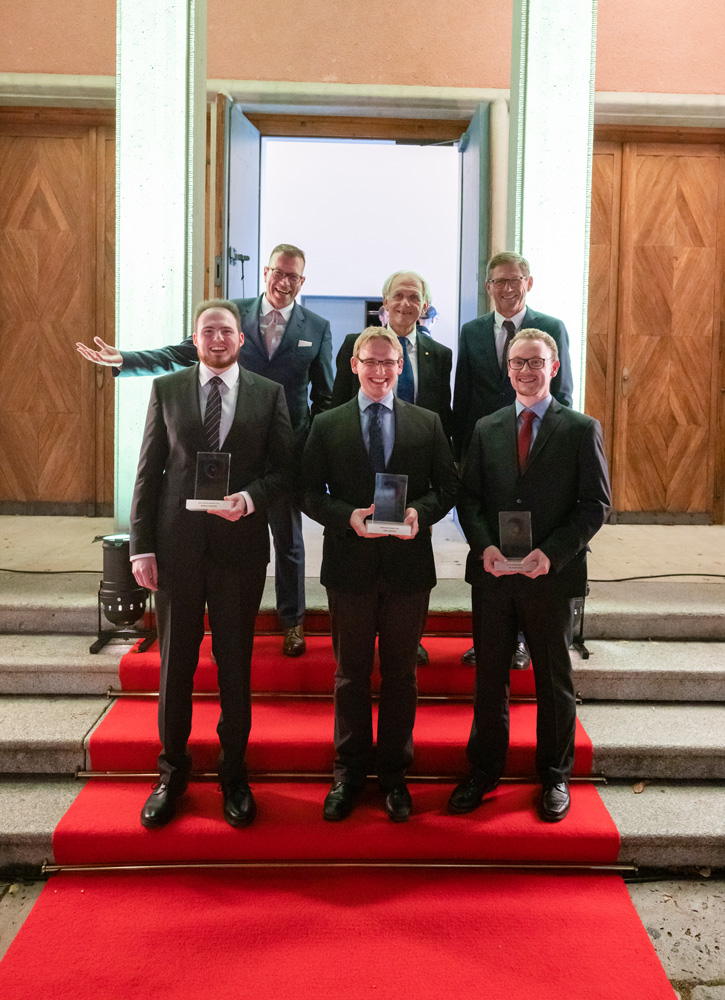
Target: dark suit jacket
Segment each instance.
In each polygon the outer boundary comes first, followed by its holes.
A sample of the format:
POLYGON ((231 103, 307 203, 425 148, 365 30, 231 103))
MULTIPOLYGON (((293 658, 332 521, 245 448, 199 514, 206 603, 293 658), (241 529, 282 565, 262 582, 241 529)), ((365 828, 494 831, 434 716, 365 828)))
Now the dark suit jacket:
POLYGON ((610 490, 600 424, 595 419, 563 406, 553 399, 543 418, 524 473, 518 472, 516 414, 514 404, 478 421, 464 462, 462 495, 458 507, 461 524, 471 549, 466 566, 466 581, 475 586, 490 586, 499 580, 484 571, 481 556, 489 544, 499 546, 498 515, 500 511, 531 511, 533 548, 540 548, 551 561, 550 576, 558 594, 567 597, 583 596, 586 585, 586 555, 588 542, 604 523, 610 508, 610 490))
MULTIPOLYGON (((453 430, 454 452, 458 460, 464 455, 476 423, 480 418, 514 402, 515 394, 507 372, 501 373, 497 359, 494 336, 494 313, 492 312, 465 324, 461 329, 455 378, 453 409, 453 430)), ((573 401, 573 385, 568 334, 564 325, 560 320, 527 308, 521 328, 536 328, 550 334, 558 345, 560 368, 551 384, 551 394, 561 403, 570 407, 573 401)))
POLYGON ((408 475, 407 506, 418 510, 419 532, 411 541, 395 538, 363 539, 348 524, 353 510, 370 506, 374 498, 375 474, 371 467, 362 434, 357 397, 315 420, 305 448, 302 463, 302 510, 325 527, 321 583, 332 590, 360 593, 370 589, 381 576, 399 593, 416 592, 432 588, 436 582, 430 527, 447 513, 456 502, 460 483, 439 417, 427 410, 396 399, 394 404, 395 442, 386 472, 408 475))
POLYGON ((269 535, 266 516, 270 498, 286 489, 292 442, 292 434, 282 387, 241 368, 237 405, 232 426, 220 449, 231 453, 229 493, 248 491, 256 511, 233 523, 205 512, 186 511, 185 500, 194 496, 197 452, 209 450, 203 429, 199 400, 198 365, 157 379, 153 383, 131 509, 130 554, 155 552, 160 572, 189 572, 208 549, 219 563, 246 563, 250 560, 269 561, 269 535))
MULTIPOLYGON (((263 376, 283 386, 293 429, 303 434, 308 431, 311 419, 308 398, 309 389, 312 417, 329 408, 332 389, 331 336, 329 321, 296 303, 281 341, 273 357, 269 358, 259 330, 259 322, 262 296, 234 301, 240 310, 245 341, 240 351, 239 360, 247 370, 263 376)), ((191 337, 179 344, 148 351, 122 352, 123 367, 115 370, 120 376, 157 375, 195 364, 199 359, 191 337)))
MULTIPOLYGON (((450 349, 417 330, 418 391, 416 405, 439 414, 446 436, 450 437, 452 430, 451 403, 451 383, 452 353, 450 349)), ((342 343, 336 359, 336 372, 332 395, 332 407, 338 406, 357 396, 359 388, 359 378, 352 372, 350 361, 358 334, 349 334, 342 343)))

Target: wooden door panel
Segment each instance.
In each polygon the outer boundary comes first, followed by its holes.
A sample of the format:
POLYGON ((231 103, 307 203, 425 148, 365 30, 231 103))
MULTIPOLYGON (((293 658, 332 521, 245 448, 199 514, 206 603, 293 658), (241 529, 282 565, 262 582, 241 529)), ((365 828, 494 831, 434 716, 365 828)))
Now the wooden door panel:
POLYGON ((630 145, 625 145, 621 243, 621 290, 619 314, 619 384, 616 395, 614 492, 616 508, 622 511, 715 514, 714 475, 717 433, 713 418, 716 387, 712 359, 717 356, 722 279, 718 262, 718 246, 724 226, 718 214, 724 160, 719 147, 630 145))

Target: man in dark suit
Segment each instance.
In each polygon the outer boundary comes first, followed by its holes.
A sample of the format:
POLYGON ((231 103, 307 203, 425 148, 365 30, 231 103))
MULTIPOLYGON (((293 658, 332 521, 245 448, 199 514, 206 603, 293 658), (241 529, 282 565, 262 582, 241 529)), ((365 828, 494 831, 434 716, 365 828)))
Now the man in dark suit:
POLYGON ((453 813, 469 813, 498 784, 505 765, 508 743, 509 669, 520 623, 531 652, 538 702, 536 768, 543 787, 540 814, 545 821, 560 821, 570 809, 568 782, 574 759, 575 703, 569 649, 573 626, 573 599, 584 591, 588 542, 604 523, 610 507, 610 490, 599 422, 560 404, 550 392, 560 367, 555 340, 540 330, 521 330, 510 343, 507 362, 516 402, 477 422, 465 458, 459 515, 470 547, 465 578, 471 585, 477 669, 473 723, 467 751, 472 771, 450 796, 449 807, 453 813), (532 549, 519 572, 510 573, 496 567, 503 559, 500 549, 499 512, 531 512, 532 549))
MULTIPOLYGON (((396 391, 397 397, 439 414, 446 437, 450 438, 452 430, 451 391, 452 352, 449 348, 435 341, 428 335, 421 335, 417 325, 419 320, 427 311, 431 295, 428 283, 417 272, 399 271, 387 277, 382 290, 383 308, 389 317, 387 328, 398 336, 403 350, 403 367, 396 391)), ((344 340, 336 358, 336 372, 332 398, 333 408, 357 396, 360 383, 350 364, 358 334, 350 334, 344 340)), ((430 659, 423 645, 419 644, 417 659, 418 665, 427 665, 430 659)))
MULTIPOLYGON (((562 321, 535 311, 526 305, 526 297, 533 284, 528 261, 517 253, 501 252, 488 261, 486 287, 496 306, 494 311, 465 324, 461 330, 455 380, 453 411, 453 433, 454 453, 458 461, 463 460, 474 427, 479 419, 513 402, 515 394, 508 376, 506 361, 510 342, 520 328, 537 328, 551 335, 556 343, 559 357, 559 368, 552 382, 552 395, 562 404, 570 407, 574 398, 568 334, 562 321)), ((526 669, 529 664, 529 652, 520 638, 512 662, 513 668, 526 669)), ((462 657, 464 663, 474 666, 474 649, 470 648, 462 657)))
POLYGON ((191 727, 193 679, 208 605, 213 651, 217 662, 221 709, 218 730, 221 746, 219 772, 226 821, 235 827, 251 824, 257 811, 247 780, 245 756, 251 721, 250 672, 255 619, 262 596, 269 553, 267 514, 270 502, 286 488, 292 444, 292 433, 282 387, 239 366, 238 357, 243 338, 238 311, 232 301, 212 300, 198 306, 193 337, 200 363, 153 381, 131 512, 131 556, 134 575, 139 584, 157 592, 156 602, 161 656, 159 727, 162 749, 159 759, 159 782, 141 811, 143 826, 160 827, 173 818, 178 800, 185 790, 192 762, 187 747, 191 727), (222 452, 230 455, 228 496, 232 509, 207 512, 186 510, 186 500, 194 498, 198 452, 222 452))
MULTIPOLYGON (((397 397, 439 414, 446 435, 450 436, 452 428, 451 407, 451 383, 452 351, 429 336, 420 336, 416 324, 429 306, 430 291, 426 280, 414 272, 400 271, 390 275, 383 287, 383 306, 389 315, 388 328, 399 337, 404 353, 404 366, 396 391, 397 397)), ((359 380, 350 365, 357 334, 350 334, 344 340, 336 359, 336 372, 332 395, 332 407, 337 406, 355 397, 359 388, 359 380)))
POLYGON ((414 756, 412 735, 416 706, 416 655, 419 638, 426 618, 430 591, 436 581, 430 529, 455 504, 459 483, 450 448, 438 415, 395 397, 395 387, 403 367, 403 351, 398 337, 388 330, 372 326, 356 339, 350 369, 360 378, 358 396, 316 420, 305 448, 302 466, 303 510, 325 527, 321 581, 327 589, 337 669, 335 676, 335 748, 334 782, 326 798, 323 813, 325 820, 342 820, 349 814, 371 766, 373 745, 370 684, 377 635, 381 680, 375 765, 389 818, 397 822, 408 820, 412 806, 404 775, 414 756), (411 534, 396 536, 367 533, 365 519, 373 513, 376 471, 408 476, 405 520, 411 534))
MULTIPOLYGON (((257 298, 234 300, 241 314, 244 343, 239 360, 247 370, 262 375, 283 386, 292 424, 301 449, 313 416, 329 408, 332 389, 331 335, 328 321, 294 302, 304 282, 305 257, 302 249, 282 243, 274 249, 264 270, 266 292, 257 298), (312 408, 308 405, 308 390, 312 408)), ((277 609, 284 632, 283 651, 288 656, 301 655, 305 649, 303 626, 305 607, 304 576, 304 546, 300 511, 288 494, 276 499, 268 513, 275 546, 275 574, 277 609)), ((149 351, 121 352, 95 337, 99 350, 93 350, 79 343, 76 348, 86 358, 96 363, 113 366, 119 376, 156 375, 196 364, 197 352, 192 337, 179 344, 149 351)))

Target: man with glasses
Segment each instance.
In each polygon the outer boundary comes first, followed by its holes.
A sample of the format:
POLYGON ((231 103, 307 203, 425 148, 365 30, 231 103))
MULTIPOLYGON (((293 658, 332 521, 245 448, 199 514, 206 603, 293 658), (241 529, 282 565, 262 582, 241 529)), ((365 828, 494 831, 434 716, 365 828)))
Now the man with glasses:
POLYGON ((325 800, 323 814, 328 822, 347 818, 372 766, 377 773, 384 798, 384 809, 393 822, 407 821, 413 807, 404 776, 413 758, 413 729, 416 707, 416 652, 427 613, 430 591, 436 582, 430 527, 448 512, 456 501, 459 483, 450 447, 438 415, 400 399, 394 392, 403 369, 403 349, 396 334, 381 327, 369 327, 356 339, 350 365, 361 386, 354 398, 315 420, 305 448, 302 465, 303 510, 325 527, 321 579, 327 589, 337 670, 335 676, 335 749, 334 782, 325 800), (406 524, 412 529, 409 535, 368 534, 365 520, 373 514, 377 472, 407 476, 406 524), (381 680, 376 749, 374 762, 370 683, 377 636, 381 680))
MULTIPOLYGON (((419 336, 418 322, 428 309, 431 295, 429 285, 421 275, 410 271, 396 271, 388 277, 382 289, 383 309, 388 316, 387 328, 397 336, 403 350, 403 367, 396 388, 397 397, 439 414, 445 434, 449 439, 452 432, 451 389, 452 352, 448 347, 427 336, 419 336)), ((352 333, 345 338, 337 355, 335 379, 331 405, 335 407, 357 396, 360 382, 350 363, 358 334, 352 333)), ((423 645, 419 644, 417 665, 427 665, 430 659, 423 645)))
MULTIPOLYGON (((454 453, 457 460, 463 460, 477 420, 515 401, 515 394, 508 376, 506 361, 510 344, 517 331, 523 328, 537 328, 549 334, 558 346, 559 366, 551 387, 553 397, 560 403, 570 407, 573 400, 573 386, 568 335, 563 321, 535 311, 526 305, 526 297, 533 284, 528 261, 517 253, 503 252, 492 257, 487 266, 486 287, 494 303, 494 311, 467 323, 461 329, 455 379, 453 410, 453 431, 454 453)), ((522 640, 517 646, 512 663, 513 668, 526 669, 529 663, 528 652, 522 640)), ((475 665, 475 653, 472 647, 463 655, 463 663, 475 665)))
MULTIPOLYGON (((265 290, 259 297, 233 300, 241 313, 244 341, 238 358, 245 369, 283 385, 292 426, 298 440, 297 454, 301 450, 313 417, 330 407, 332 389, 331 336, 329 321, 294 302, 304 282, 305 255, 302 250, 290 244, 281 244, 275 247, 264 270, 265 290)), ((305 652, 303 624, 305 608, 304 576, 304 545, 300 510, 288 494, 275 499, 269 510, 269 521, 275 547, 275 576, 277 609, 284 633, 282 652, 295 658, 305 652)), ((77 350, 88 360, 115 368, 114 374, 122 376, 158 375, 196 364, 198 357, 192 338, 160 349, 135 352, 119 351, 96 337, 97 351, 77 343, 77 350)))
POLYGON ((596 420, 560 404, 550 391, 561 368, 556 341, 542 330, 524 329, 509 344, 507 366, 516 402, 480 420, 473 431, 463 468, 463 492, 458 506, 461 523, 470 547, 465 576, 472 589, 474 640, 478 654, 473 723, 467 750, 471 771, 449 797, 450 812, 469 813, 497 786, 504 771, 509 738, 508 694, 510 665, 520 626, 531 651, 537 698, 536 770, 543 787, 540 805, 541 818, 551 823, 565 818, 570 806, 568 783, 574 762, 575 702, 569 651, 573 627, 573 600, 585 589, 587 544, 605 521, 610 508, 610 490, 600 425, 596 420), (499 512, 530 512, 532 548, 519 571, 509 572, 501 568, 499 517, 499 512))

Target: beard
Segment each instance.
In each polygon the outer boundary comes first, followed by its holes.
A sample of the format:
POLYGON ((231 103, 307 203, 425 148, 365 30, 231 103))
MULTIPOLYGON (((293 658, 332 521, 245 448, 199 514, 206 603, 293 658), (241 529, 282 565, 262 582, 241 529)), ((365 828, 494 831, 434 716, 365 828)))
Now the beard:
POLYGON ((210 351, 197 348, 198 358, 205 364, 211 368, 220 370, 228 368, 238 361, 238 350, 221 353, 214 353, 210 351))

